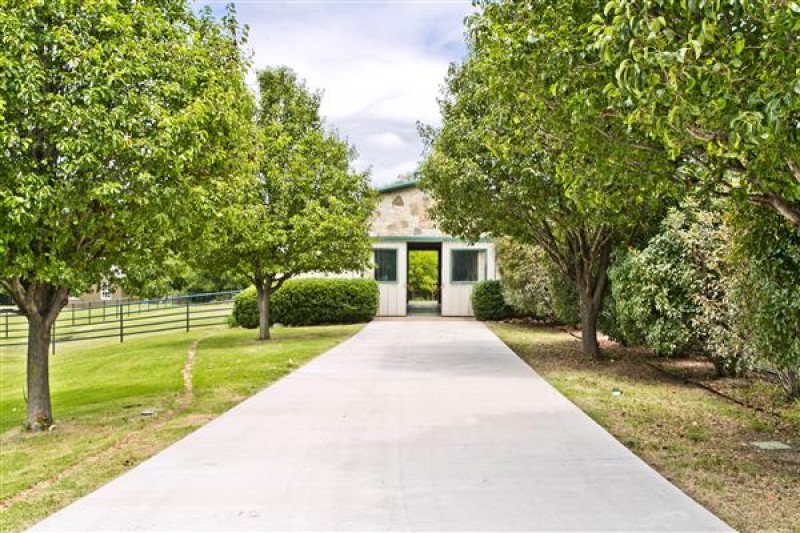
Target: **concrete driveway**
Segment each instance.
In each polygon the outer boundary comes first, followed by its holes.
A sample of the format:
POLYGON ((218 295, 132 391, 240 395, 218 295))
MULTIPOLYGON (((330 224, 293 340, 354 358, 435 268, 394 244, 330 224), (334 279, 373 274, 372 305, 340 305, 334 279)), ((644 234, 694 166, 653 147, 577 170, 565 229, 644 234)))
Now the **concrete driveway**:
POLYGON ((378 321, 367 326, 362 332, 120 477, 36 526, 48 530, 433 530, 628 530, 713 531, 730 529, 641 461, 521 362, 487 327, 475 321, 378 321))

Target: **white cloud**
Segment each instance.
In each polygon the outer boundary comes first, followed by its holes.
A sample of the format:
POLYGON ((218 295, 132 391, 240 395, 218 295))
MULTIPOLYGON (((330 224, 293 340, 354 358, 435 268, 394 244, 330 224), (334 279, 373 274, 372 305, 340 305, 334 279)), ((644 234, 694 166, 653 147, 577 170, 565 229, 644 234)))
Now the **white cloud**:
POLYGON ((368 140, 373 146, 388 148, 401 148, 407 146, 408 143, 399 135, 390 131, 386 131, 386 132, 371 136, 368 140))
POLYGON ((322 111, 329 125, 354 144, 360 155, 357 168, 372 167, 374 183, 381 184, 393 181, 398 175, 415 169, 421 148, 415 125, 417 121, 436 124, 440 121, 437 99, 450 62, 460 59, 464 52, 462 20, 471 11, 470 0, 438 1, 373 1, 340 0, 318 1, 295 0, 291 1, 245 0, 237 2, 238 19, 250 27, 249 46, 253 49, 255 68, 284 64, 294 69, 312 88, 323 90, 322 111))

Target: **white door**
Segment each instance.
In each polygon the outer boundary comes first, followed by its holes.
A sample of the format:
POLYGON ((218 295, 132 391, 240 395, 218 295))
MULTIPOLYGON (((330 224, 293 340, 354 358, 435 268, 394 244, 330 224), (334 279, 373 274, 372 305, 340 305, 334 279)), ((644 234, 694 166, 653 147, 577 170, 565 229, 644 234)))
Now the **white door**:
POLYGON ((407 278, 407 244, 403 243, 381 243, 373 245, 374 275, 379 287, 380 298, 378 316, 406 316, 407 278))

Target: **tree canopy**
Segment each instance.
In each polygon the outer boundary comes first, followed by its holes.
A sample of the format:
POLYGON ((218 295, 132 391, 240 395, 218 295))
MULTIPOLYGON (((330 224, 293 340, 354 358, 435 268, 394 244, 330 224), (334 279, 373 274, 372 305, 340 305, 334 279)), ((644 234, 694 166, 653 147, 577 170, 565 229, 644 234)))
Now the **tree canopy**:
POLYGON ((688 170, 682 177, 716 195, 721 195, 771 208, 800 229, 800 8, 799 3, 768 0, 728 0, 709 2, 666 0, 611 0, 595 14, 590 30, 595 38, 594 48, 599 51, 605 64, 613 69, 606 88, 610 108, 630 125, 663 144, 688 170))
POLYGON ((413 250, 409 252, 408 265, 408 284, 409 290, 412 294, 412 297, 421 296, 426 299, 435 299, 438 286, 439 268, 439 255, 437 251, 431 250, 413 250))
POLYGON ((243 78, 248 65, 241 52, 243 36, 231 10, 217 23, 209 11, 197 16, 183 0, 152 3, 129 0, 40 2, 27 0, 4 5, 0 13, 0 240, 0 281, 29 320, 28 371, 28 426, 37 428, 51 425, 47 355, 50 327, 71 294, 80 293, 114 269, 123 271, 129 284, 157 269, 163 258, 186 244, 188 236, 206 221, 225 188, 250 174, 250 145, 253 104, 243 78))
POLYGON ((628 135, 623 122, 605 110, 605 66, 587 57, 588 34, 586 30, 597 2, 585 2, 576 8, 575 2, 480 2, 481 11, 470 20, 470 54, 466 62, 451 69, 442 103, 443 125, 440 131, 424 130, 431 149, 421 168, 423 186, 439 199, 434 213, 446 231, 474 240, 482 233, 514 237, 519 241, 541 246, 566 278, 576 285, 579 293, 586 354, 597 355, 596 320, 607 286, 607 271, 613 246, 629 241, 649 225, 675 187, 661 176, 675 170, 663 151, 649 140, 628 135))

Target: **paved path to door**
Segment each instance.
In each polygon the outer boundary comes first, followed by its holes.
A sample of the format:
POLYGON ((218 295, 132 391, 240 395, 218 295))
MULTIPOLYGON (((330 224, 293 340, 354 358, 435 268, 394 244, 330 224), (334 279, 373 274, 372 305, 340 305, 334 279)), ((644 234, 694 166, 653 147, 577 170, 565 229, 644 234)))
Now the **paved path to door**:
POLYGON ((38 525, 43 529, 299 530, 723 530, 725 525, 647 466, 534 373, 478 321, 375 321, 354 337, 134 469, 38 525))

